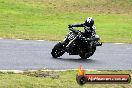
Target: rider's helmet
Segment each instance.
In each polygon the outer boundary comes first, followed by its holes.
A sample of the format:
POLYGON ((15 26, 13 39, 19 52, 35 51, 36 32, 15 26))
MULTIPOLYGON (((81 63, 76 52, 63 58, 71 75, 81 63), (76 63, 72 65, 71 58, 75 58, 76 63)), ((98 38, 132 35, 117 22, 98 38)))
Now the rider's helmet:
POLYGON ((88 27, 92 27, 94 24, 94 19, 92 17, 88 17, 84 23, 84 25, 88 27))

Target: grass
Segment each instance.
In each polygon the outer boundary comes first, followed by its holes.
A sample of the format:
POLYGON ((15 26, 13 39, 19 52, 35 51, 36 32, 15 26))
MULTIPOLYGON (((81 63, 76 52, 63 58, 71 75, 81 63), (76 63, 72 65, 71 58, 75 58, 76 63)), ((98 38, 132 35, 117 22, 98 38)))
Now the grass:
MULTIPOLYGON (((2 73, 1 71, 0 76, 0 88, 63 88, 61 87, 66 88, 130 88, 132 87, 132 83, 126 84, 86 84, 82 86, 78 85, 76 81, 76 74, 78 73, 77 71, 69 70, 67 71, 62 72, 60 71, 61 72, 51 71, 38 71, 32 72, 16 73, 18 74, 14 73, 2 73)), ((132 72, 130 71, 88 71, 85 73, 92 74, 130 74, 132 77, 132 72)))
POLYGON ((6 38, 15 39, 17 38, 29 40, 29 39, 34 40, 40 39, 45 40, 63 40, 63 39, 68 32, 67 24, 71 24, 76 23, 81 23, 85 20, 87 16, 92 16, 95 20, 95 24, 97 28, 97 34, 101 36, 103 42, 117 42, 132 43, 132 25, 131 27, 132 21, 132 1, 130 0, 125 0, 127 1, 121 0, 92 0, 63 0, 0 0, 0 37, 2 38, 6 38))

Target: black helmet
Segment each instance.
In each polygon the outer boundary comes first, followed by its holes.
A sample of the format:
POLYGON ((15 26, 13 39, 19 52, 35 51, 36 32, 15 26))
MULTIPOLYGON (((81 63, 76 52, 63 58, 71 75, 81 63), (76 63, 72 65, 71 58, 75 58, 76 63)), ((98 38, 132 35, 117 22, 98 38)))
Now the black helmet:
POLYGON ((92 27, 94 24, 94 19, 92 17, 88 17, 84 23, 84 25, 88 27, 92 27))

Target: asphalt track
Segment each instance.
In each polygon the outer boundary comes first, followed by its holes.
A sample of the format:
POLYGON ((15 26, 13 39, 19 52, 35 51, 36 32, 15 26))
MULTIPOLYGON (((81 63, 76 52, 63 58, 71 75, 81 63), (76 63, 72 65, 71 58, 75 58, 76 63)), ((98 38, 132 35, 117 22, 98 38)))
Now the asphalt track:
POLYGON ((120 44, 104 43, 103 46, 99 47, 97 47, 97 49, 94 55, 93 56, 86 60, 82 60, 79 56, 75 56, 69 55, 67 53, 63 55, 63 56, 57 59, 52 58, 51 53, 50 55, 51 50, 53 47, 57 42, 45 41, 26 40, 15 40, 5 39, 1 39, 0 42, 0 70, 32 70, 44 68, 59 70, 73 69, 77 69, 81 64, 85 69, 100 70, 132 70, 132 44, 120 44))

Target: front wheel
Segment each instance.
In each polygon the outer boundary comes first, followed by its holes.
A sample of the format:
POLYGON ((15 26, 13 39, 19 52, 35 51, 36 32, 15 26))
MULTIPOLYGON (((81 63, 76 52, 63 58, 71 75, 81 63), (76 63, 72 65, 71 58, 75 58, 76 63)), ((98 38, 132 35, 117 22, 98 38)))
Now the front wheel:
POLYGON ((51 55, 55 58, 62 56, 65 52, 65 49, 64 44, 60 43, 57 43, 52 50, 51 55))

